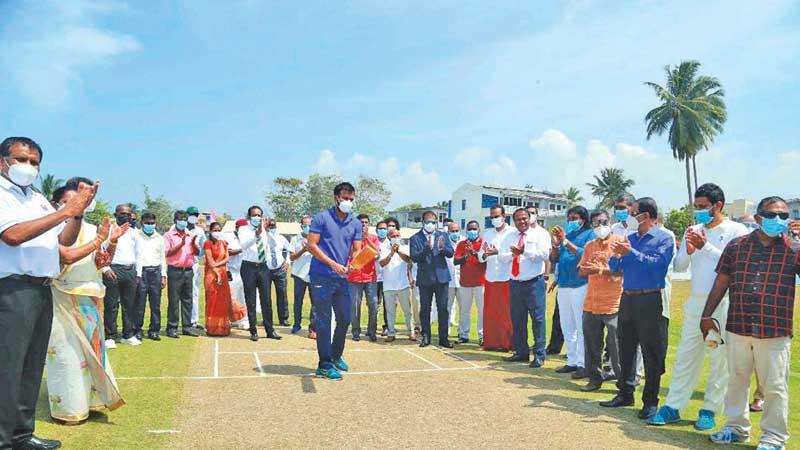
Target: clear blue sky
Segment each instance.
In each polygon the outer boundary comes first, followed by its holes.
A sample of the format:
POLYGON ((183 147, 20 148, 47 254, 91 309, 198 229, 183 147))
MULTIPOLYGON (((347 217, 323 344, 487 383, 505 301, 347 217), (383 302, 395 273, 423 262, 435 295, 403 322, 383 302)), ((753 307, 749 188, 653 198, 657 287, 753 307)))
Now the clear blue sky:
POLYGON ((558 191, 575 184, 593 204, 584 183, 603 166, 620 166, 636 181, 635 194, 653 196, 665 207, 678 207, 686 198, 683 166, 674 161, 664 139, 645 141, 643 116, 657 101, 643 81, 664 82, 663 66, 689 58, 701 61, 701 73, 718 77, 726 87, 729 118, 724 135, 698 161, 701 180, 721 183, 729 198, 755 198, 768 194, 799 197, 800 145, 798 134, 800 103, 800 6, 790 1, 599 2, 371 1, 334 2, 202 1, 7 1, 0 1, 0 136, 27 135, 39 141, 45 150, 44 171, 63 178, 81 174, 102 180, 101 197, 111 202, 141 201, 143 183, 177 203, 239 214, 251 203, 260 203, 274 176, 304 176, 315 170, 351 177, 363 173, 383 178, 393 191, 392 205, 448 199, 452 190, 464 182, 533 185, 558 191))

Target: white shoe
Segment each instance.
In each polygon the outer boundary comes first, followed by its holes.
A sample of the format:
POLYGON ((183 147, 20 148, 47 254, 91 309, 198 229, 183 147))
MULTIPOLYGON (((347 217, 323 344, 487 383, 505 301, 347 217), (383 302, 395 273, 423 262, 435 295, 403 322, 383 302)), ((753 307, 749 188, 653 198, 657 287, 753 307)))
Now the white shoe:
POLYGON ((130 337, 132 338, 126 339, 122 338, 121 343, 124 344, 134 346, 138 346, 142 344, 143 343, 134 336, 130 337))
POLYGON ((106 349, 114 349, 116 348, 116 344, 115 340, 111 339, 107 339, 105 342, 105 345, 106 349))

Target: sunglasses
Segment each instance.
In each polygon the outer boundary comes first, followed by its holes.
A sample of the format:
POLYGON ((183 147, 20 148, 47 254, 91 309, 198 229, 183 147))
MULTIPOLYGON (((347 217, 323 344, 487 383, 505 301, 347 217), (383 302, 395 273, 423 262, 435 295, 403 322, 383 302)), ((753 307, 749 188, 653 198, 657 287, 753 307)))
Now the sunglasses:
POLYGON ((592 222, 593 226, 609 225, 608 224, 610 223, 609 219, 596 219, 592 222))
POLYGON ((787 220, 789 217, 789 213, 787 212, 775 213, 777 212, 764 212, 759 214, 762 218, 769 219, 773 219, 776 217, 778 217, 783 220, 787 220))

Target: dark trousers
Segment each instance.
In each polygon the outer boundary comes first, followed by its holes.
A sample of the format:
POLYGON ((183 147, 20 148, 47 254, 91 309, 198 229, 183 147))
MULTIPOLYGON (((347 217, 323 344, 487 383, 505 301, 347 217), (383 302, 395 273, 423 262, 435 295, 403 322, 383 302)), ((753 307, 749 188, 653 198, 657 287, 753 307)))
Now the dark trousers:
POLYGON ((257 326, 256 291, 258 294, 262 309, 263 324, 268 335, 274 333, 272 313, 270 281, 271 277, 270 272, 265 263, 255 263, 247 261, 243 261, 241 268, 241 274, 243 285, 251 333, 256 332, 257 326))
POLYGON ((177 331, 180 317, 180 321, 183 331, 188 331, 191 327, 193 280, 193 271, 191 267, 185 268, 174 267, 170 266, 167 271, 168 291, 168 320, 167 331, 177 331))
POLYGON ((449 325, 448 296, 449 283, 437 283, 428 285, 419 285, 420 305, 420 322, 423 338, 430 342, 431 338, 431 315, 433 298, 435 295, 438 317, 438 334, 440 346, 448 341, 449 325))
POLYGON ((560 354, 564 344, 564 338, 560 322, 560 316, 558 304, 556 299, 555 308, 552 316, 551 333, 549 343, 547 347, 547 352, 555 354, 560 354))
POLYGON ((530 315, 534 340, 534 357, 542 363, 546 357, 546 309, 545 284, 542 276, 526 281, 517 281, 513 280, 509 281, 510 303, 510 309, 513 333, 513 340, 516 355, 528 358, 530 357, 530 348, 528 342, 528 316, 530 315))
POLYGON ((617 337, 618 329, 618 314, 594 314, 590 312, 584 311, 582 324, 583 328, 585 355, 585 368, 590 382, 600 385, 603 381, 603 353, 604 345, 608 352, 611 366, 616 374, 621 373, 619 358, 617 337), (604 340, 604 328, 607 329, 608 337, 604 340))
MULTIPOLYGON (((273 270, 270 270, 270 283, 275 285, 277 311, 279 323, 287 323, 289 320, 289 311, 287 293, 287 271, 281 268, 273 270)), ((270 319, 272 322, 271 314, 270 312, 270 319)), ((262 306, 262 315, 264 311, 262 306)))
POLYGON ((311 274, 311 290, 315 308, 315 324, 317 331, 317 337, 316 341, 318 352, 320 368, 332 368, 332 362, 342 357, 344 351, 346 333, 352 319, 352 303, 349 284, 346 278, 321 276, 311 274), (335 330, 331 331, 332 314, 335 314, 336 322, 335 330))
POLYGON ((37 281, 13 276, 0 279, 0 448, 5 449, 28 438, 33 434, 35 426, 35 409, 43 374, 52 325, 53 311, 52 293, 49 286, 44 286, 44 279, 37 281))
POLYGON ((134 310, 134 333, 142 332, 144 321, 145 307, 149 300, 150 314, 150 321, 148 333, 159 333, 161 326, 161 313, 160 309, 162 292, 161 283, 162 275, 160 267, 144 267, 138 289, 134 310))
POLYGON ((622 376, 618 378, 617 385, 620 395, 627 397, 633 397, 636 385, 637 347, 641 345, 645 371, 645 382, 642 398, 644 405, 649 406, 657 405, 660 386, 661 377, 665 372, 665 362, 668 345, 668 320, 662 314, 662 300, 660 291, 650 293, 629 295, 623 292, 618 315, 618 336, 622 376))
POLYGON ((297 276, 293 276, 294 292, 293 304, 294 322, 294 327, 302 327, 302 308, 306 290, 308 290, 311 302, 311 308, 309 318, 309 331, 315 331, 316 328, 314 324, 315 313, 314 308, 314 301, 312 295, 312 291, 310 288, 310 283, 306 282, 297 276))
POLYGON ((127 266, 111 264, 110 268, 116 275, 115 281, 104 275, 104 283, 106 287, 106 293, 104 299, 104 324, 106 339, 116 339, 118 335, 117 315, 121 304, 123 326, 122 337, 126 339, 130 338, 134 335, 133 310, 136 301, 137 289, 137 277, 134 265, 127 266))

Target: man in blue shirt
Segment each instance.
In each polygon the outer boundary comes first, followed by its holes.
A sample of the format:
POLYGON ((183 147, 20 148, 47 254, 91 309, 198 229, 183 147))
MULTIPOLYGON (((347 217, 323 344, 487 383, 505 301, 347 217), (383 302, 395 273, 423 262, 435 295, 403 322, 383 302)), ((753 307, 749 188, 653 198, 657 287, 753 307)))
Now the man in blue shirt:
POLYGON ((307 249, 314 256, 309 271, 312 295, 314 302, 319 362, 316 375, 336 381, 342 379, 341 372, 349 369, 342 357, 344 350, 346 333, 352 317, 352 302, 347 277, 351 257, 361 249, 362 225, 352 214, 355 189, 351 183, 343 182, 334 187, 334 196, 335 206, 316 215, 312 221, 308 238, 307 249), (332 314, 335 310, 336 326, 331 339, 331 328, 332 314))
POLYGON ((631 209, 631 215, 638 220, 638 230, 629 234, 626 241, 612 244, 611 249, 614 255, 609 261, 610 270, 615 273, 624 272, 623 292, 618 315, 618 333, 620 360, 622 373, 617 382, 618 393, 611 401, 601 402, 601 406, 610 407, 630 406, 634 404, 637 346, 641 345, 645 369, 645 384, 642 397, 643 405, 638 418, 645 420, 653 416, 657 411, 661 376, 665 373, 668 331, 668 320, 664 315, 661 290, 665 287, 665 278, 673 257, 675 245, 672 236, 655 226, 658 212, 656 202, 651 198, 645 197, 637 200, 631 209))

